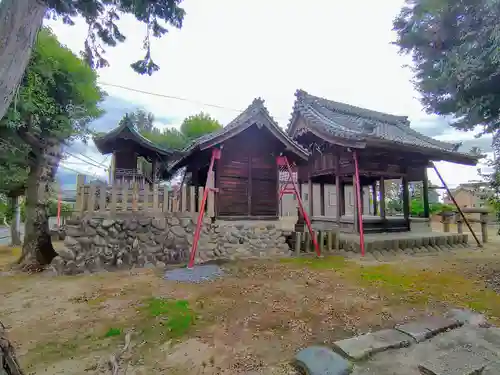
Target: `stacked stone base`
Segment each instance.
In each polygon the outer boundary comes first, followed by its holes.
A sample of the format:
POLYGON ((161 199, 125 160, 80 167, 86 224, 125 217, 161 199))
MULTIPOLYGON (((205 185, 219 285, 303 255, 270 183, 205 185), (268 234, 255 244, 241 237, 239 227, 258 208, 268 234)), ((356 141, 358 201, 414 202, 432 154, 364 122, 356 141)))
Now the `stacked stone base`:
MULTIPOLYGON (((58 250, 58 255, 51 264, 51 269, 58 274, 71 275, 86 272, 96 272, 104 270, 128 269, 134 267, 163 267, 168 264, 187 263, 192 246, 197 219, 196 215, 181 213, 170 213, 165 216, 155 217, 137 214, 124 214, 119 217, 110 218, 90 216, 77 221, 68 221, 65 230, 64 248, 58 250)), ((217 259, 257 258, 261 257, 286 256, 291 253, 282 231, 276 228, 274 224, 264 224, 220 226, 208 219, 204 219, 199 240, 196 262, 200 263, 217 259)))
MULTIPOLYGON (((365 235, 365 252, 370 253, 376 256, 388 253, 392 253, 403 252, 408 254, 429 253, 463 248, 468 246, 468 234, 440 233, 421 233, 417 234, 409 232, 406 236, 401 234, 373 235, 365 235)), ((341 235, 339 239, 340 249, 344 251, 360 253, 361 251, 359 236, 351 235, 341 235)))

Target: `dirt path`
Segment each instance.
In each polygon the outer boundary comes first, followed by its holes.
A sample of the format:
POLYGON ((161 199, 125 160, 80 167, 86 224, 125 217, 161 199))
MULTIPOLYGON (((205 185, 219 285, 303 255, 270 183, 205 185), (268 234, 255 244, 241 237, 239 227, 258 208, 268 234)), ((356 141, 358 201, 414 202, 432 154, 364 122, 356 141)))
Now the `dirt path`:
POLYGON ((225 266, 226 276, 214 282, 200 285, 190 285, 164 281, 156 270, 123 271, 73 277, 59 277, 15 275, 0 277, 0 291, 2 298, 0 317, 7 325, 20 355, 20 363, 29 372, 51 374, 92 374, 109 373, 101 364, 122 345, 125 332, 134 329, 130 354, 126 357, 127 375, 159 373, 178 374, 233 374, 254 372, 258 374, 286 374, 291 370, 285 365, 299 348, 316 343, 327 343, 356 334, 386 327, 427 314, 439 314, 451 306, 462 305, 484 310, 492 319, 500 319, 500 297, 492 290, 497 287, 492 277, 500 268, 495 243, 480 251, 468 250, 418 257, 398 257, 382 263, 331 257, 319 260, 301 258, 288 261, 261 261, 233 263, 225 266))

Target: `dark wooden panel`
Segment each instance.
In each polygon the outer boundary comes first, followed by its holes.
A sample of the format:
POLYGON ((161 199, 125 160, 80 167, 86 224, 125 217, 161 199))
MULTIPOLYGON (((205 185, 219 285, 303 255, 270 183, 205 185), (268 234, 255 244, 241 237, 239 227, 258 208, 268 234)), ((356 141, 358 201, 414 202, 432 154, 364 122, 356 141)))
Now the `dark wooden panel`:
POLYGON ((277 216, 277 191, 278 187, 277 180, 272 180, 252 179, 251 215, 256 216, 277 216))
POLYGON ((251 215, 256 216, 276 216, 278 204, 277 199, 278 184, 277 177, 277 167, 275 159, 267 154, 262 156, 252 156, 251 161, 251 215))
POLYGON ((219 189, 218 198, 218 216, 240 216, 249 214, 248 198, 249 194, 248 188, 249 182, 249 157, 244 154, 238 154, 235 149, 228 148, 221 158, 218 173, 218 185, 219 189))
POLYGON ((236 177, 219 176, 220 183, 219 194, 218 208, 220 216, 235 216, 248 215, 248 179, 244 179, 236 177))

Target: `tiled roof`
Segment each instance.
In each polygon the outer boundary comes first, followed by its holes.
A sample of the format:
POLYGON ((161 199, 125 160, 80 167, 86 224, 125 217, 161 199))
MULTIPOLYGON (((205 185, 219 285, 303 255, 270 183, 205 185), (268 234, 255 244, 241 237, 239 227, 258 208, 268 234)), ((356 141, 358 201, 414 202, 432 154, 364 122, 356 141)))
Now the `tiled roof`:
POLYGON ((130 138, 129 135, 133 136, 135 141, 140 145, 156 153, 161 156, 165 157, 166 156, 170 157, 176 154, 176 152, 172 150, 164 148, 152 142, 141 134, 137 130, 132 123, 124 120, 121 124, 113 129, 107 133, 100 135, 94 137, 93 139, 96 146, 101 153, 107 153, 111 152, 108 142, 114 139, 119 138, 123 133, 129 131, 125 138, 130 138))
POLYGON ((265 120, 262 125, 269 126, 274 129, 283 142, 288 143, 291 147, 296 149, 296 152, 306 157, 309 155, 309 152, 302 146, 283 131, 269 113, 261 98, 255 98, 249 106, 227 125, 218 131, 202 136, 193 141, 192 143, 182 150, 183 157, 170 165, 170 169, 174 169, 178 165, 190 154, 199 147, 209 143, 216 142, 230 136, 234 133, 238 133, 239 129, 246 129, 246 127, 258 122, 258 115, 263 113, 265 120))
MULTIPOLYGON (((372 139, 377 139, 426 148, 450 152, 457 151, 458 145, 437 140, 426 136, 411 128, 407 117, 391 115, 325 99, 311 95, 302 90, 297 90, 294 108, 294 115, 300 113, 306 120, 310 126, 316 127, 319 131, 329 133, 336 137, 361 140, 372 139)), ((290 123, 288 131, 292 131, 290 123)))

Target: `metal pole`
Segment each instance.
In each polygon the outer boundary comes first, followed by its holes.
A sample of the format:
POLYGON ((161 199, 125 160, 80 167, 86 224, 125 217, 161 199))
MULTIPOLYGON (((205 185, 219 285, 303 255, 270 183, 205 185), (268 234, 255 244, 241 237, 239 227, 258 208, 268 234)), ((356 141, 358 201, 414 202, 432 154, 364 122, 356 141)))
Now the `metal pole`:
POLYGON ((455 199, 444 180, 433 162, 431 162, 432 166, 441 182, 446 190, 448 195, 456 207, 467 226, 469 230, 473 236, 478 246, 478 247, 482 247, 482 245, 477 237, 470 224, 463 212, 457 203, 455 199))
POLYGON ((356 150, 353 150, 353 156, 355 167, 355 184, 357 204, 359 224, 360 238, 361 256, 365 255, 364 231, 363 227, 362 206, 360 187, 360 183, 359 168, 356 150))
POLYGON ((190 257, 187 269, 193 269, 194 265, 195 257, 198 243, 201 232, 201 228, 203 221, 203 217, 205 209, 206 202, 208 195, 209 190, 214 190, 214 187, 208 185, 208 180, 209 176, 213 173, 213 169, 215 161, 215 159, 220 157, 220 150, 216 148, 212 149, 212 154, 208 172, 207 177, 207 181, 203 194, 203 198, 199 210, 199 214, 193 240, 192 249, 191 247, 190 257))
POLYGON ((292 177, 291 180, 294 190, 296 196, 303 216, 305 220, 313 242, 317 256, 321 258, 321 252, 316 237, 312 228, 310 220, 307 214, 304 209, 302 200, 300 195, 296 184, 293 178, 291 169, 290 165, 286 156, 283 156, 283 160, 284 160, 289 173, 292 177))

